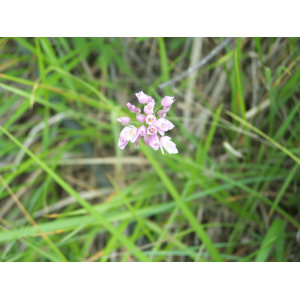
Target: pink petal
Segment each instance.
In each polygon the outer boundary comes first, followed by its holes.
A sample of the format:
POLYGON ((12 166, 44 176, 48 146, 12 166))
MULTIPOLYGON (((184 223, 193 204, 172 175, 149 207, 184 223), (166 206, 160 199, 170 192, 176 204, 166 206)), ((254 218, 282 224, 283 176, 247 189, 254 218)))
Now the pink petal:
POLYGON ((160 146, 160 142, 158 137, 157 134, 153 134, 155 135, 151 135, 149 138, 149 145, 156 151, 158 150, 160 146))
POLYGON ((153 98, 149 96, 148 101, 148 103, 152 103, 155 104, 155 102, 153 98))
POLYGON ((118 145, 120 149, 124 149, 126 145, 127 145, 129 141, 124 138, 121 136, 120 136, 119 140, 118 145))
POLYGON ((157 113, 160 118, 164 118, 166 115, 166 111, 164 110, 159 110, 157 113))
POLYGON ((148 103, 149 97, 150 96, 148 96, 141 91, 141 92, 135 94, 138 99, 139 102, 144 104, 148 103))
POLYGON ((157 127, 156 127, 152 125, 150 125, 147 130, 147 134, 148 134, 152 135, 157 134, 157 127))
POLYGON ((148 114, 153 114, 154 111, 153 110, 154 104, 150 102, 150 104, 149 102, 146 106, 145 104, 144 111, 147 115, 148 114))
POLYGON ((134 112, 134 110, 135 106, 130 103, 127 103, 127 106, 130 112, 134 112))
POLYGON ((141 138, 141 136, 140 134, 134 143, 135 148, 140 148, 138 146, 140 138, 141 138))
POLYGON ((165 119, 165 121, 168 125, 168 130, 170 130, 174 128, 175 127, 169 120, 165 119))
POLYGON ((164 153, 162 143, 160 138, 160 148, 163 154, 164 156, 164 153))
POLYGON ((130 118, 128 117, 121 117, 116 120, 122 123, 122 125, 126 125, 130 122, 130 118))
POLYGON ((149 144, 149 140, 150 136, 146 136, 148 135, 144 136, 144 141, 149 147, 150 145, 149 144))
POLYGON ((140 114, 137 116, 137 120, 142 123, 144 123, 146 118, 146 116, 142 114, 140 114))
POLYGON ((134 114, 135 113, 141 113, 141 109, 136 107, 133 109, 134 114))
POLYGON ((146 136, 147 132, 147 127, 146 129, 145 125, 141 125, 138 129, 137 131, 138 135, 145 136, 146 136))
POLYGON ((164 136, 164 130, 163 130, 160 128, 156 126, 154 125, 156 124, 152 125, 152 126, 156 127, 157 131, 163 136, 164 136))
POLYGON ((151 114, 148 114, 145 119, 147 124, 150 125, 154 124, 156 120, 155 116, 151 114))
POLYGON ((172 103, 176 100, 172 100, 175 98, 173 97, 167 96, 163 98, 161 102, 162 106, 163 106, 167 107, 172 105, 172 103))

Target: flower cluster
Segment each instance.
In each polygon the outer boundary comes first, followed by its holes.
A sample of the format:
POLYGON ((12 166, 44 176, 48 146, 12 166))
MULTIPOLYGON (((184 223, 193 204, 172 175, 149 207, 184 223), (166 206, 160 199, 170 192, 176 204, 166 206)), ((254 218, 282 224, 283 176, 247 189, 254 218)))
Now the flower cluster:
MULTIPOLYGON (((121 131, 118 146, 123 150, 128 143, 132 141, 137 149, 140 139, 142 136, 146 144, 156 150, 160 149, 164 155, 163 147, 171 154, 179 153, 176 147, 176 145, 172 142, 170 137, 164 135, 166 131, 170 130, 175 127, 169 120, 165 119, 166 114, 170 109, 171 106, 174 101, 174 97, 167 96, 162 99, 161 105, 163 109, 158 111, 156 116, 156 112, 154 109, 155 102, 152 97, 148 96, 141 91, 141 92, 135 94, 138 99, 139 103, 144 104, 143 110, 145 114, 141 114, 141 110, 128 102, 127 104, 129 111, 136 114, 136 118, 142 125, 138 128, 132 125, 127 126, 121 131), (160 138, 157 133, 161 134, 160 138), (146 123, 146 126, 143 124, 146 123)), ((126 125, 130 123, 130 117, 122 117, 117 119, 122 125, 126 125)))

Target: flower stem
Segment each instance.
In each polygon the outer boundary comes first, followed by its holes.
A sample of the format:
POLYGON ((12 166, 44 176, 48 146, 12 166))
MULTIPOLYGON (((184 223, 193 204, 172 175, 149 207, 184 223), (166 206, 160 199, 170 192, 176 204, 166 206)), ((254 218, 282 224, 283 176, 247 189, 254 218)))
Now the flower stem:
POLYGON ((162 105, 161 105, 154 111, 153 115, 155 115, 162 105))
POLYGON ((143 124, 137 121, 132 121, 128 124, 131 125, 136 125, 143 124))

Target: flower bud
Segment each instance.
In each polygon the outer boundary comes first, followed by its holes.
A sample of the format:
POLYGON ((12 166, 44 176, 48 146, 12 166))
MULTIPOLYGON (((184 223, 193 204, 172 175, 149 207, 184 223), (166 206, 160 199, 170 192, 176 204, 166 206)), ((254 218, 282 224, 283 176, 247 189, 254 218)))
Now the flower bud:
POLYGON ((149 96, 148 103, 153 103, 155 106, 155 102, 153 98, 149 96))
POLYGON ((160 118, 164 118, 166 115, 166 111, 164 110, 159 110, 157 113, 160 118))
POLYGON ((145 125, 142 125, 138 128, 137 133, 137 134, 142 136, 146 136, 147 132, 147 127, 146 129, 145 125))
POLYGON ((150 146, 155 150, 155 151, 159 149, 160 145, 160 143, 159 138, 157 134, 155 134, 150 136, 149 137, 149 141, 148 139, 149 145, 150 146))
POLYGON ((127 103, 127 106, 130 112, 135 112, 132 110, 136 107, 130 103, 127 103))
POLYGON ((122 123, 122 125, 126 125, 130 122, 130 118, 128 117, 121 117, 116 120, 122 123))
POLYGON ((142 123, 144 123, 146 118, 147 117, 143 114, 139 114, 137 117, 137 120, 142 123))
POLYGON ((165 107, 171 106, 172 104, 175 100, 174 99, 173 101, 174 97, 167 96, 163 98, 161 102, 161 105, 165 107))
POLYGON ((135 94, 138 99, 139 102, 144 104, 148 103, 149 97, 150 96, 148 96, 141 91, 141 92, 135 94))
POLYGON ((134 114, 135 113, 141 113, 141 109, 136 107, 133 109, 134 114))
POLYGON ((140 113, 141 111, 141 110, 130 103, 127 103, 127 106, 130 112, 135 113, 140 113))

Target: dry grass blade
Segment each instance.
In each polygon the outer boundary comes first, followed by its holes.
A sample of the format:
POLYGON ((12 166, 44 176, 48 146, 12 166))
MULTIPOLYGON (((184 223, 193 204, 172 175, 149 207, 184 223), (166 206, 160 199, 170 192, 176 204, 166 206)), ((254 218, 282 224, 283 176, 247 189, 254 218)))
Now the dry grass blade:
POLYGON ((229 37, 231 38, 228 38, 222 42, 217 46, 205 57, 199 62, 193 66, 187 69, 186 71, 169 81, 159 85, 160 88, 162 89, 169 85, 170 85, 178 81, 196 70, 205 64, 209 61, 216 55, 227 45, 235 38, 233 37, 229 37))
MULTIPOLYGON (((103 164, 107 165, 120 163, 119 162, 117 157, 107 157, 103 158, 97 157, 99 158, 87 158, 67 159, 63 159, 62 158, 58 165, 86 165, 90 164, 92 165, 103 164)), ((122 157, 120 161, 121 164, 126 164, 145 165, 149 165, 149 161, 144 158, 140 157, 122 157)))
POLYGON ((24 215, 34 228, 40 233, 42 237, 49 245, 58 256, 64 261, 68 261, 67 259, 45 233, 42 232, 42 231, 30 215, 26 210, 22 204, 10 188, 7 184, 6 182, 0 174, 0 180, 15 202, 24 215))

